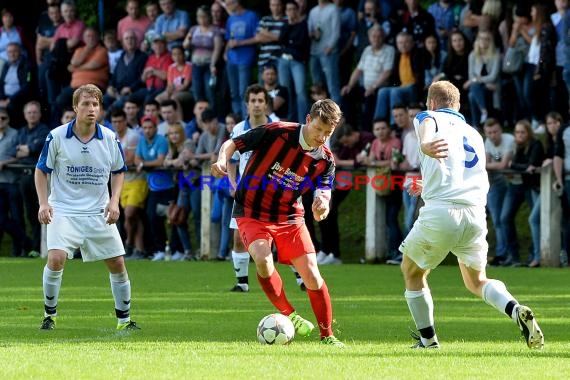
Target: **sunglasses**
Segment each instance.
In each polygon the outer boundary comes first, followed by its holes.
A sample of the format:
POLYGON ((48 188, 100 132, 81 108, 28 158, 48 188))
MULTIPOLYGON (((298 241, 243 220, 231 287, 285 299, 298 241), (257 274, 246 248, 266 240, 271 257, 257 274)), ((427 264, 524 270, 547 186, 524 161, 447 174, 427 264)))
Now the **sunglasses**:
POLYGON ((8 120, 9 119, 8 116, 0 116, 0 120, 8 120))

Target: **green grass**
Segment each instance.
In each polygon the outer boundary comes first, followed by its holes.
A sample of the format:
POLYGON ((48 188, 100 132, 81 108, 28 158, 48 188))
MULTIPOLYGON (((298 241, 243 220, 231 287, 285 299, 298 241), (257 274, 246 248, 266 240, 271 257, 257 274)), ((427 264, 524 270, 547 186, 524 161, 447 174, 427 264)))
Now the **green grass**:
MULTIPOLYGON (((516 297, 533 308, 546 335, 546 347, 542 352, 530 351, 523 342, 514 323, 463 289, 457 266, 442 266, 432 273, 430 280, 435 301, 437 327, 442 349, 438 351, 410 350, 409 328, 413 325, 403 295, 402 277, 397 266, 347 265, 322 268, 333 299, 336 335, 348 345, 344 350, 319 345, 317 334, 308 339, 298 338, 289 346, 261 346, 256 340, 255 329, 259 319, 274 311, 255 281, 249 294, 233 294, 228 291, 234 281, 231 263, 203 262, 129 262, 128 267, 133 286, 133 318, 143 329, 129 334, 117 333, 107 273, 102 263, 86 264, 75 261, 68 262, 64 276, 56 331, 42 331, 38 329, 42 314, 41 277, 43 260, 0 259, 0 378, 5 379, 195 379, 249 379, 253 378, 298 379, 378 379, 382 378, 497 379, 532 377, 542 379, 568 378, 570 371, 570 345, 567 332, 569 298, 567 269, 491 268, 490 275, 503 279, 516 297)), ((280 268, 290 300, 302 315, 314 321, 306 295, 296 287, 293 276, 288 268, 280 268)))

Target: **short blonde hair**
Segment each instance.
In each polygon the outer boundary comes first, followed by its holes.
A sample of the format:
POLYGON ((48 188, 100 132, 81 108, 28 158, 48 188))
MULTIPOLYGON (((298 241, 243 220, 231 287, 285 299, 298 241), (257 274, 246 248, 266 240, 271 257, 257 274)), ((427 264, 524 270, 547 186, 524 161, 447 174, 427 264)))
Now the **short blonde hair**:
POLYGON ((427 101, 428 106, 432 101, 435 102, 436 109, 445 108, 451 108, 455 110, 459 110, 460 106, 460 93, 456 86, 448 81, 438 81, 431 84, 428 90, 427 101))
POLYGON ((102 91, 96 86, 92 84, 89 84, 78 87, 74 92, 73 95, 73 107, 77 107, 80 99, 81 95, 86 94, 95 97, 98 101, 101 107, 102 106, 103 96, 102 91))
POLYGON ((322 99, 324 100, 319 100, 313 104, 310 110, 310 115, 311 119, 319 118, 322 122, 335 128, 336 128, 340 121, 342 117, 342 112, 339 107, 335 102, 330 99, 322 99))

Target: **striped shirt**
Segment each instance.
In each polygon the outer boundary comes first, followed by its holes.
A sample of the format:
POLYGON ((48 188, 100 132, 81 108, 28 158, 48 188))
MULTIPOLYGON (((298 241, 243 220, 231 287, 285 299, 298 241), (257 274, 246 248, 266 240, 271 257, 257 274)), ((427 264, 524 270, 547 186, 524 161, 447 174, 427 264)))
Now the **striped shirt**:
MULTIPOLYGON (((263 43, 259 45, 258 66, 261 68, 270 63, 272 63, 276 66, 276 62, 282 54, 282 48, 280 43, 277 41, 275 42, 263 43)), ((257 33, 262 29, 267 29, 272 34, 279 37, 284 27, 287 23, 287 18, 283 16, 275 20, 272 16, 263 16, 258 24, 257 33)))
POLYGON ((248 217, 264 222, 300 224, 304 223, 304 211, 301 199, 301 195, 310 190, 322 188, 331 189, 335 169, 333 156, 330 150, 324 146, 311 150, 304 150, 300 144, 301 124, 281 122, 269 123, 265 127, 254 129, 233 139, 240 153, 253 151, 236 192, 233 217, 248 217))

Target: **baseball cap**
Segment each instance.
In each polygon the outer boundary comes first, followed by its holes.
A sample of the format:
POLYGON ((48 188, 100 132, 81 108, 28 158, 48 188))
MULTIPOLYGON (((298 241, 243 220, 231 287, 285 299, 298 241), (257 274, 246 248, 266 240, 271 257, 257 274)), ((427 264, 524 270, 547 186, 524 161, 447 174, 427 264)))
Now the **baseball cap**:
POLYGON ((156 117, 151 115, 146 115, 141 118, 140 122, 141 126, 144 122, 148 121, 152 122, 154 126, 156 126, 158 125, 158 121, 156 117))

